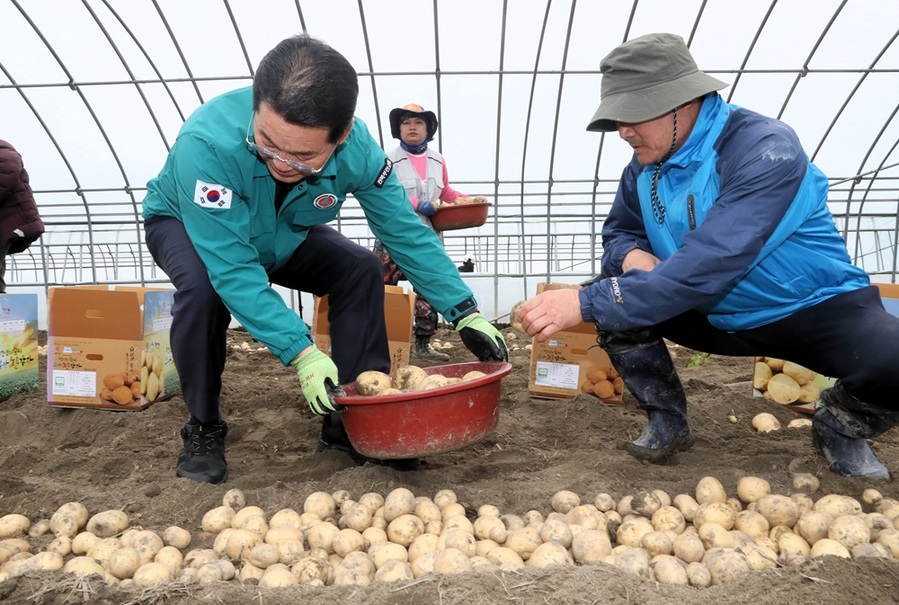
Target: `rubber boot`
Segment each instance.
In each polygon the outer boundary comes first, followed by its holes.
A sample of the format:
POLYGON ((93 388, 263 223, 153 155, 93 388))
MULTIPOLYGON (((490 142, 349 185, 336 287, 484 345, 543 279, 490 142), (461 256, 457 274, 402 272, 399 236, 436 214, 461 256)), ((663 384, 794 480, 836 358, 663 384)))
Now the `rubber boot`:
POLYGON ((316 451, 321 452, 328 450, 335 450, 343 452, 350 456, 355 463, 360 466, 369 463, 383 465, 401 471, 417 469, 421 461, 417 458, 382 460, 368 457, 355 450, 348 436, 339 414, 330 413, 324 415, 322 427, 316 451))
POLYGON ((430 346, 430 342, 431 336, 415 336, 415 343, 412 349, 412 356, 416 358, 431 361, 444 362, 449 361, 450 357, 446 354, 435 350, 430 346))
POLYGON ((867 440, 881 434, 899 423, 899 413, 871 406, 850 395, 838 381, 835 386, 822 391, 820 395, 821 406, 813 416, 813 442, 825 457, 832 472, 840 475, 878 480, 886 480, 890 478, 889 471, 873 452, 867 440))
POLYGON ((648 421, 638 439, 623 446, 635 458, 655 464, 667 464, 675 453, 689 449, 694 442, 687 418, 685 392, 677 374, 665 343, 660 340, 648 346, 621 351, 607 350, 613 365, 636 400, 638 407, 647 413, 648 421))

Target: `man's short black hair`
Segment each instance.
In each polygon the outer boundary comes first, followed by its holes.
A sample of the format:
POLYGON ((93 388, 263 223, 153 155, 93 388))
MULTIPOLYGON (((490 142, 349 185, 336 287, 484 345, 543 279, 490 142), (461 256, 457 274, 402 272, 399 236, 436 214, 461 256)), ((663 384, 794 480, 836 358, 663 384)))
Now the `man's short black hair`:
POLYGON ((256 72, 253 85, 253 107, 256 112, 263 101, 287 122, 296 125, 327 128, 329 132, 329 142, 336 143, 352 122, 358 96, 358 74, 344 56, 323 42, 305 34, 286 38, 264 56, 256 72))

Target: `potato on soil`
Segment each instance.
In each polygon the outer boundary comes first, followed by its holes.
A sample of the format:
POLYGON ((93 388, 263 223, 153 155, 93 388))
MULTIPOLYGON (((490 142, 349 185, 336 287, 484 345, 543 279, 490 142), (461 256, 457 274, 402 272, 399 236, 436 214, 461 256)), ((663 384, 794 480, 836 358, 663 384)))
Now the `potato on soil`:
POLYGON ((120 510, 107 510, 94 515, 87 521, 86 530, 101 538, 107 538, 123 532, 129 527, 130 521, 127 514, 120 510))
POLYGON ((375 396, 380 394, 383 390, 393 387, 392 380, 389 375, 379 371, 371 370, 360 373, 356 380, 356 385, 357 391, 360 395, 369 396, 375 396))

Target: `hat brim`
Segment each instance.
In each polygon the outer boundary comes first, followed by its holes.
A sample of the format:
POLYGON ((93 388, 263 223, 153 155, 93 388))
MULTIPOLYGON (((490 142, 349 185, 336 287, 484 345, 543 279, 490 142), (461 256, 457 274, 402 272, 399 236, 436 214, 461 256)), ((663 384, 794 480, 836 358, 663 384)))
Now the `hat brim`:
POLYGON ((604 132, 617 130, 619 123, 639 123, 659 117, 681 105, 711 92, 726 88, 728 84, 701 71, 697 71, 693 73, 675 80, 636 90, 610 94, 602 98, 600 105, 587 126, 588 131, 604 132))
POLYGON ((400 122, 403 116, 410 114, 419 115, 424 119, 429 129, 429 140, 431 140, 436 132, 438 125, 438 121, 435 113, 428 110, 418 112, 400 107, 392 109, 389 115, 389 121, 393 138, 397 139, 401 139, 400 130, 400 122))

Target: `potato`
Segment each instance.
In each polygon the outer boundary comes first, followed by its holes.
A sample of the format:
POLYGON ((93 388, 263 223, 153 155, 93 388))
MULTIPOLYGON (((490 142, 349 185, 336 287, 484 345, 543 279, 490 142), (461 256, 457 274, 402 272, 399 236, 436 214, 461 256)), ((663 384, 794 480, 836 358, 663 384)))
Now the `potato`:
POLYGON ((642 538, 646 534, 654 530, 650 521, 644 517, 635 516, 625 519, 617 529, 616 534, 616 540, 618 544, 636 548, 640 547, 642 538))
POLYGON ((765 357, 764 360, 767 365, 775 372, 781 372, 785 364, 785 360, 769 357, 765 357))
POLYGON ((865 520, 855 515, 843 515, 836 518, 828 529, 827 537, 841 544, 848 551, 858 544, 870 542, 871 536, 870 529, 866 523, 865 520))
POLYGON ((726 502, 727 496, 723 486, 719 480, 714 477, 707 476, 700 479, 696 487, 695 501, 700 505, 713 502, 726 502))
POLYGON ((610 558, 610 563, 617 568, 629 574, 650 578, 650 557, 647 552, 639 548, 624 547, 619 551, 612 554, 610 558))
POLYGON ((441 519, 445 522, 454 517, 461 517, 466 518, 466 511, 463 505, 457 502, 453 502, 441 507, 441 519))
POLYGON ((387 562, 384 566, 378 569, 375 574, 374 580, 378 582, 389 582, 405 580, 410 581, 414 579, 414 575, 410 564, 397 560, 392 560, 387 562))
POLYGON ((359 552, 350 552, 340 563, 334 570, 334 585, 347 585, 368 586, 374 578, 377 570, 374 564, 366 553, 359 552))
POLYGON ((569 525, 582 527, 585 529, 599 529, 607 526, 607 521, 604 515, 591 505, 580 505, 573 508, 564 515, 564 522, 569 525))
POLYGON ((204 514, 201 520, 201 527, 202 531, 212 534, 217 534, 227 528, 231 528, 236 511, 229 506, 222 505, 209 510, 204 514))
POLYGON ((700 562, 692 562, 687 565, 686 571, 690 587, 691 586, 697 588, 708 588, 711 584, 711 576, 710 572, 706 566, 700 562))
POLYGON ((325 519, 336 515, 337 505, 331 494, 323 491, 317 491, 308 495, 304 501, 303 508, 303 513, 312 513, 316 515, 321 519, 325 519))
POLYGON ((134 573, 133 578, 135 585, 141 588, 148 588, 174 579, 174 573, 165 564, 154 562, 149 562, 139 567, 134 573))
POLYGON ((223 497, 222 504, 231 508, 236 512, 246 506, 246 499, 244 493, 239 489, 234 488, 227 491, 223 497))
POLYGON ((56 535, 63 533, 72 539, 85 526, 89 518, 89 514, 87 508, 82 504, 78 502, 67 502, 59 507, 53 514, 50 519, 50 527, 52 532, 56 535))
POLYGON ((784 374, 794 379, 796 383, 801 386, 812 382, 818 374, 798 364, 789 361, 785 361, 781 371, 784 374))
POLYGON ((698 535, 703 545, 707 551, 713 548, 717 548, 732 549, 737 545, 733 535, 725 528, 719 524, 714 522, 707 522, 700 527, 698 531, 698 535))
POLYGON ((388 523, 403 515, 409 515, 413 512, 415 501, 415 496, 409 489, 400 487, 393 490, 386 497, 384 503, 384 518, 388 523))
POLYGON ((808 544, 813 545, 818 541, 828 537, 830 526, 833 524, 834 520, 830 515, 815 511, 809 511, 801 514, 795 526, 795 530, 808 544))
POLYGON ((545 567, 557 565, 573 565, 574 563, 572 556, 566 548, 557 542, 545 542, 536 548, 526 562, 526 566, 537 567, 545 567))
POLYGON ((790 404, 796 402, 799 398, 801 394, 801 386, 794 378, 786 374, 774 374, 768 382, 766 391, 775 402, 782 404, 790 404))
POLYGON ((771 487, 767 480, 757 477, 746 476, 741 478, 736 485, 737 496, 745 503, 755 502, 760 498, 771 493, 771 487))
POLYGON ((333 540, 340 531, 337 526, 331 523, 323 521, 309 528, 304 532, 310 549, 322 548, 329 554, 334 552, 333 547, 333 540))
POLYGON ((437 535, 425 533, 417 537, 408 547, 408 559, 410 563, 415 561, 419 557, 430 551, 436 551, 438 547, 438 543, 439 539, 437 535))
POLYGON ((753 375, 753 387, 761 391, 765 389, 773 374, 770 366, 764 362, 758 361, 755 364, 753 375))
POLYGON ((699 507, 699 503, 691 496, 686 494, 678 494, 673 498, 672 503, 681 513, 684 517, 685 521, 692 523, 695 514, 699 507))
POLYGON ((156 533, 151 530, 140 530, 134 537, 132 545, 138 552, 141 558, 141 564, 153 561, 156 555, 164 545, 163 541, 156 533))
POLYGON ((647 551, 653 557, 660 555, 670 555, 673 551, 673 541, 668 532, 652 531, 643 535, 640 543, 640 547, 647 551))
POLYGON ((331 575, 331 568, 329 562, 325 559, 310 555, 298 561, 291 569, 293 575, 299 584, 308 584, 327 583, 331 575))
POLYGON ((844 544, 829 538, 823 538, 812 545, 809 554, 810 557, 815 558, 826 556, 836 556, 844 558, 851 558, 851 554, 844 544))
POLYGON ((713 557, 707 557, 706 564, 710 572, 712 585, 718 585, 734 582, 744 577, 750 570, 749 564, 745 556, 741 552, 724 550, 717 553, 713 557))
POLYGON ((814 493, 820 488, 820 482, 816 476, 810 473, 799 472, 794 474, 792 477, 792 484, 793 488, 801 492, 814 493))
POLYGON ((526 562, 530 556, 537 547, 542 543, 539 532, 535 529, 531 527, 522 527, 524 528, 510 530, 504 545, 514 551, 526 562))
POLYGON ((471 563, 469 557, 457 549, 449 548, 443 551, 438 551, 433 563, 433 571, 438 574, 453 574, 471 571, 471 563))
POLYGON ((276 588, 291 586, 299 584, 299 581, 288 567, 282 564, 275 564, 265 569, 262 576, 259 580, 259 587, 276 588))
MULTIPOLYGON (((498 544, 502 544, 507 540, 508 532, 504 523, 497 517, 482 517, 476 519, 473 524, 473 532, 475 537, 479 539, 489 539, 494 541, 498 544)), ((565 533, 558 529, 554 530, 553 526, 546 530, 553 535, 559 535, 565 533)), ((561 525, 564 525, 570 537, 570 531, 564 521, 561 525)), ((541 536, 543 535, 541 530, 541 536)))
POLYGON ((752 427, 758 432, 769 432, 778 430, 782 427, 780 421, 772 414, 764 412, 754 416, 751 422, 752 427))
POLYGON ((448 378, 440 374, 430 374, 419 386, 419 390, 425 391, 426 390, 431 390, 444 387, 450 384, 448 378))
POLYGON ((180 570, 184 560, 184 556, 179 549, 173 546, 164 546, 155 556, 154 561, 165 564, 176 573, 180 570))
POLYGON ((366 396, 375 396, 380 394, 384 389, 393 387, 392 380, 389 375, 379 371, 371 370, 360 373, 356 380, 356 387, 358 394, 366 396))
POLYGON ((476 370, 468 372, 461 377, 461 382, 469 382, 486 376, 487 374, 484 372, 476 370))
POLYGON ((12 513, 0 517, 0 539, 4 539, 21 536, 26 536, 31 526, 31 522, 26 516, 16 513, 12 513))
POLYGON ((438 490, 434 497, 433 501, 441 511, 447 506, 458 502, 458 498, 454 491, 448 489, 438 490))
POLYGON ((614 500, 609 494, 605 493, 599 493, 595 498, 593 504, 599 511, 604 512, 614 509, 616 504, 614 500))
POLYGON ((674 557, 669 555, 661 555, 654 558, 651 563, 651 567, 655 580, 660 583, 665 584, 681 585, 685 586, 689 584, 686 567, 674 557))
POLYGON ((705 548, 701 540, 697 534, 685 533, 678 536, 672 543, 672 551, 675 556, 686 563, 700 562, 705 554, 705 548))
POLYGON ((735 529, 745 533, 753 539, 756 540, 767 536, 770 529, 770 525, 766 518, 756 511, 749 510, 745 510, 737 513, 734 524, 735 529))
POLYGON ((565 514, 575 507, 580 505, 580 498, 576 493, 566 490, 561 490, 552 495, 550 504, 554 511, 565 514))
POLYGON ((245 529, 234 529, 230 533, 226 542, 224 552, 232 560, 244 559, 252 548, 261 541, 260 535, 245 529))
POLYGON ((424 533, 425 526, 423 521, 413 514, 401 514, 390 521, 387 527, 386 532, 389 540, 402 546, 407 547, 419 536, 424 533))
MULTIPOLYGON (((550 542, 556 542, 565 548, 570 548, 572 541, 572 532, 568 524, 563 521, 556 519, 549 519, 542 524, 539 531, 541 540, 545 543, 550 542)), ((503 535, 506 531, 503 527, 503 535)), ((502 543, 498 539, 496 543, 502 543)), ((500 521, 496 518, 495 521, 500 521)))
POLYGON ((520 309, 526 301, 520 301, 515 303, 511 309, 509 315, 510 321, 510 325, 513 329, 522 334, 527 335, 527 333, 522 324, 520 313, 520 309))
POLYGON ((427 378, 428 374, 424 369, 416 366, 408 365, 399 367, 394 374, 392 381, 392 386, 404 392, 412 392, 420 390, 420 386, 427 378))
POLYGON ((661 507, 652 514, 651 523, 655 531, 664 531, 671 530, 678 534, 682 533, 687 525, 684 516, 675 506, 666 505, 661 507))
POLYGON ((106 570, 94 559, 87 556, 76 556, 65 563, 63 567, 63 571, 80 577, 84 577, 92 575, 105 576, 106 570))
POLYGON ((814 510, 828 514, 835 519, 843 515, 854 515, 862 512, 861 504, 855 499, 845 495, 837 494, 827 494, 815 502, 814 506, 814 510))
POLYGON ((190 532, 180 527, 174 526, 170 526, 163 531, 162 538, 164 545, 169 545, 181 550, 186 549, 190 544, 192 538, 190 532))
POLYGON ((125 547, 113 551, 110 555, 107 568, 112 575, 119 579, 132 578, 136 571, 142 564, 140 553, 135 548, 125 547))
POLYGON ((350 507, 342 517, 342 521, 346 527, 361 532, 370 527, 372 518, 372 513, 368 507, 363 504, 357 502, 350 507))
POLYGON ((719 502, 709 502, 711 503, 701 504, 694 515, 693 525, 699 530, 705 523, 715 523, 722 526, 726 530, 731 530, 734 526, 737 513, 732 507, 725 503, 719 502))
POLYGON ((799 515, 798 505, 789 497, 777 494, 769 494, 756 501, 756 511, 766 518, 770 526, 783 525, 789 527, 793 527, 798 519, 799 515))
POLYGON ((88 521, 86 525, 86 530, 101 538, 107 538, 123 532, 129 527, 130 521, 127 514, 120 510, 108 510, 93 515, 88 521))

